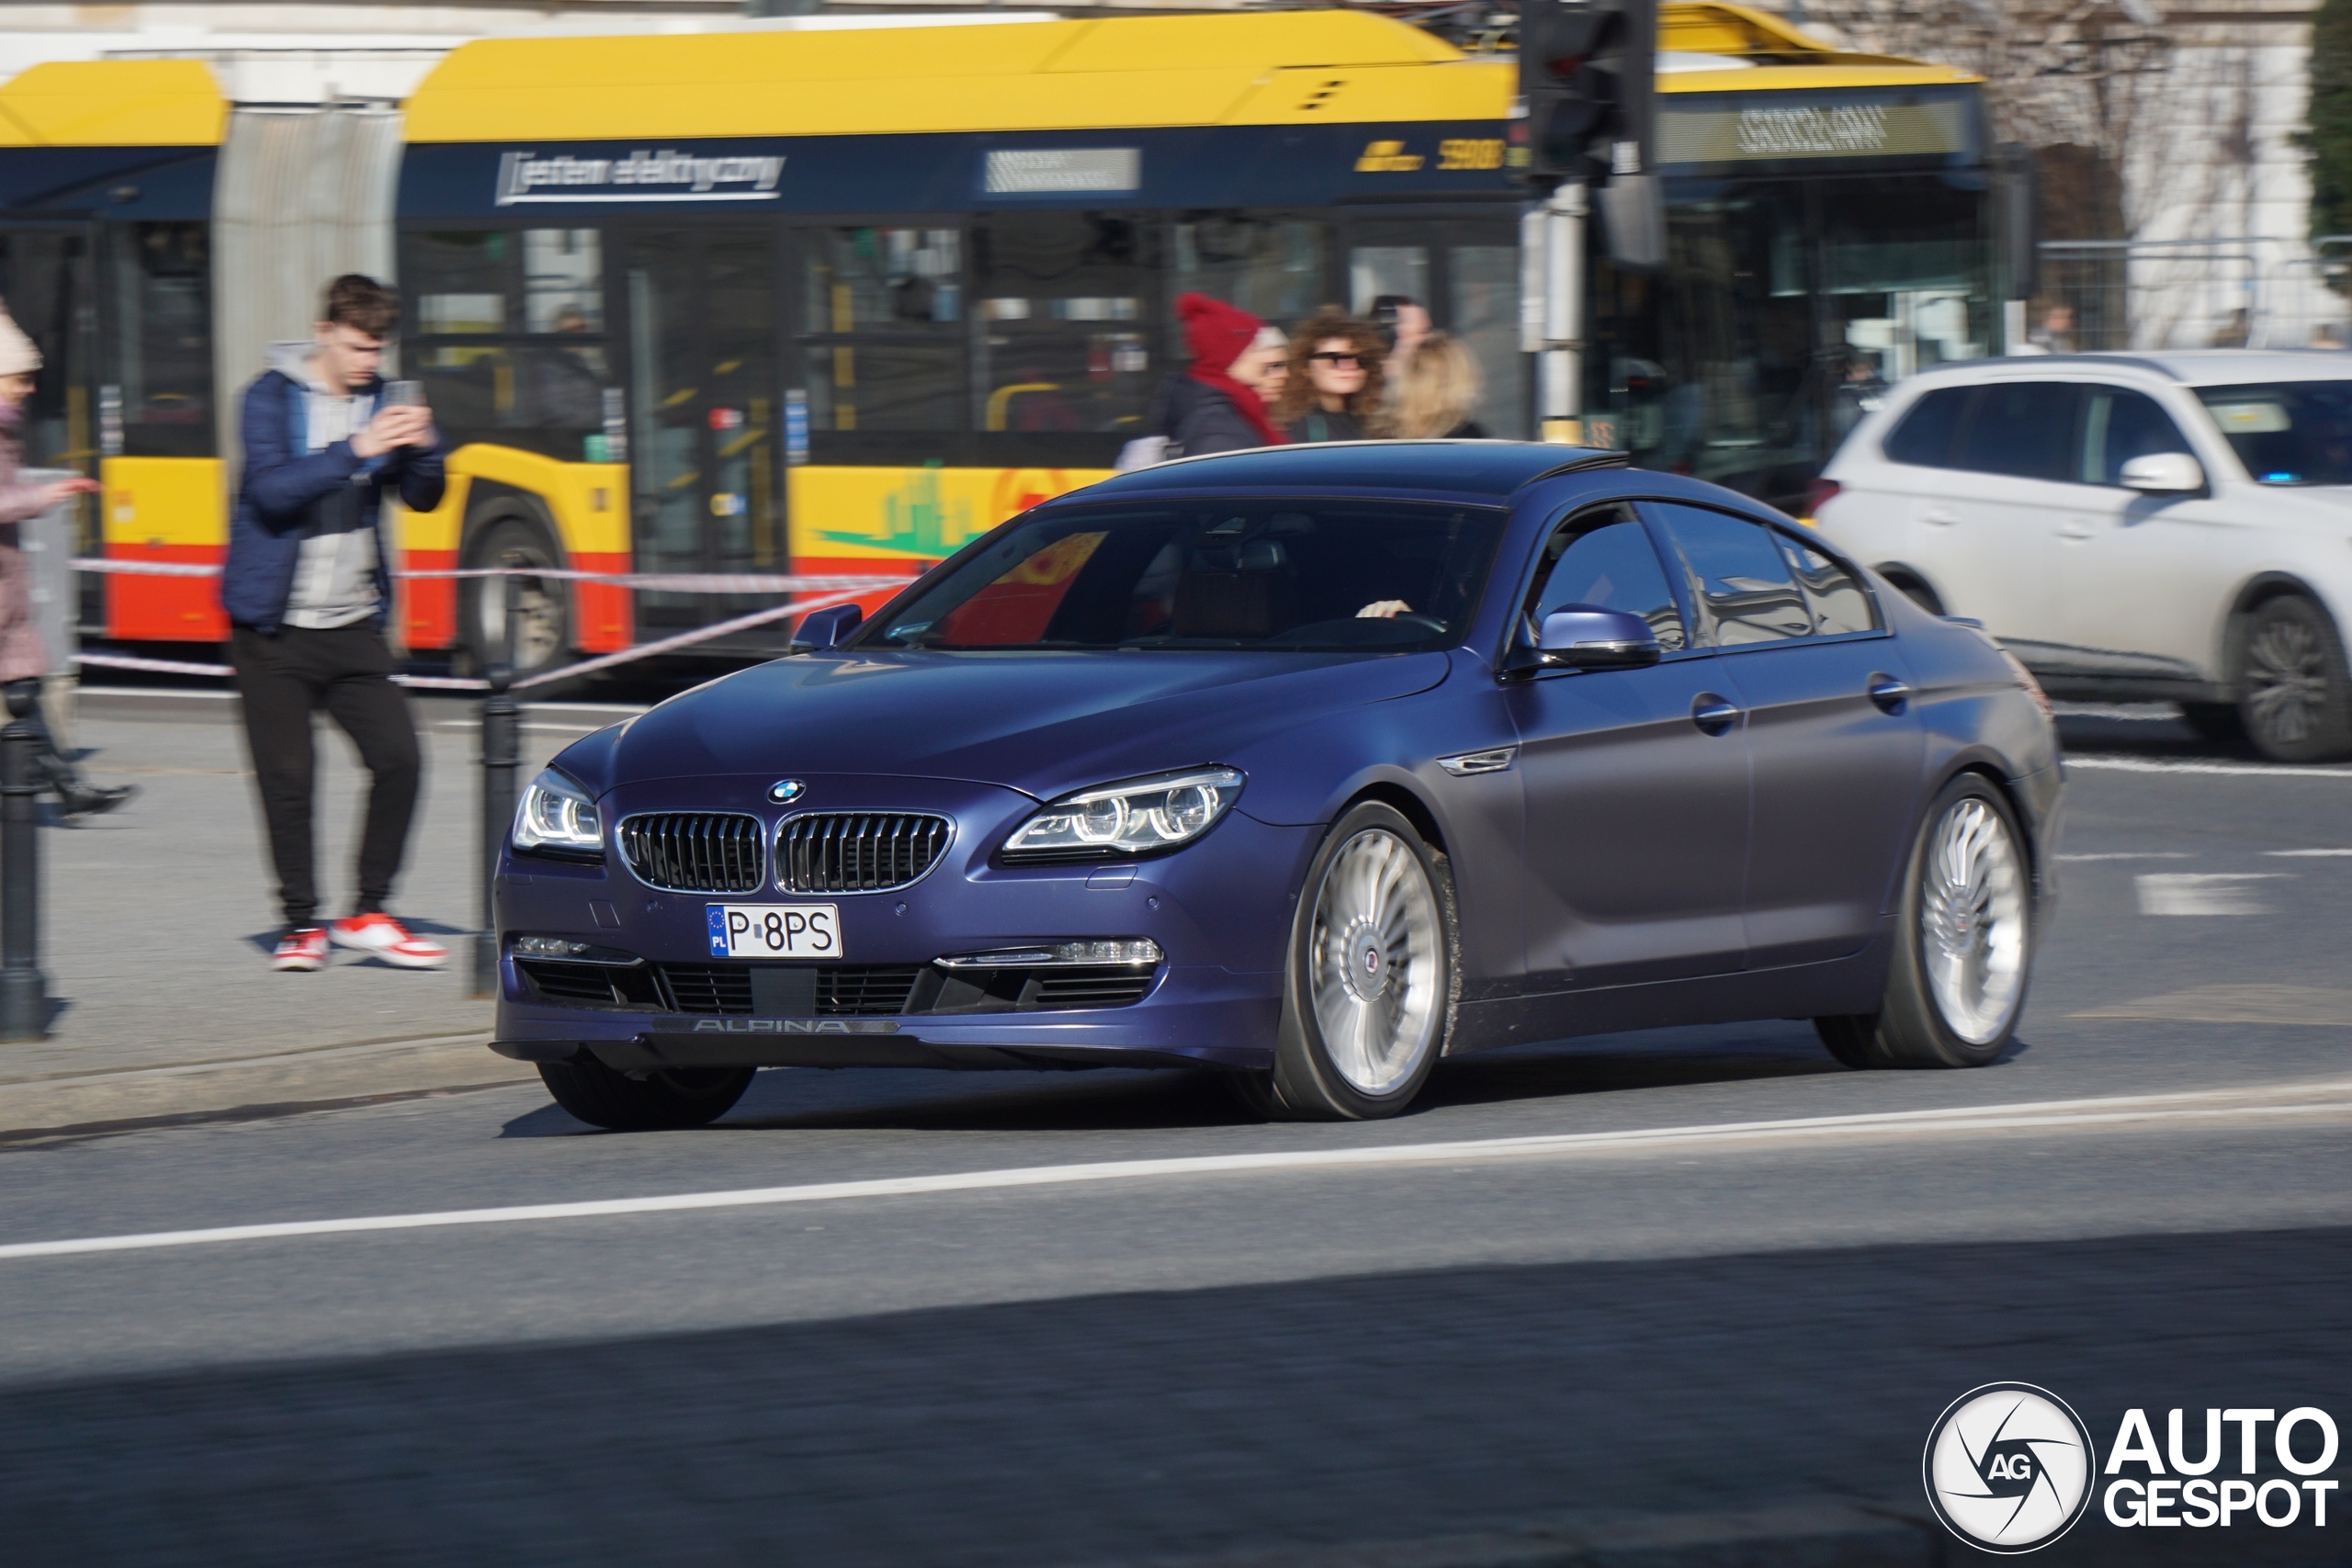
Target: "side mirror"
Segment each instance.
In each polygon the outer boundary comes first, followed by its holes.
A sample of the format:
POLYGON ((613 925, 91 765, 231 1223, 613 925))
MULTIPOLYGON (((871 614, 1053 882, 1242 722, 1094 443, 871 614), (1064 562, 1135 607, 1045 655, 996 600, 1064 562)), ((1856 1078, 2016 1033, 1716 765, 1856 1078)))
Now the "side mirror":
POLYGON ((1627 612, 1588 605, 1568 605, 1544 617, 1536 643, 1538 662, 1545 667, 1596 670, 1634 668, 1656 664, 1662 656, 1662 649, 1651 626, 1641 617, 1627 612))
POLYGON ((802 618, 789 646, 789 652, 800 652, 825 649, 835 647, 863 620, 864 611, 860 606, 852 604, 835 605, 811 612, 802 618))
POLYGON ((2120 472, 2122 487, 2145 494, 2175 494, 2199 491, 2206 488, 2206 475, 2197 458, 2185 453, 2149 454, 2127 460, 2120 472))

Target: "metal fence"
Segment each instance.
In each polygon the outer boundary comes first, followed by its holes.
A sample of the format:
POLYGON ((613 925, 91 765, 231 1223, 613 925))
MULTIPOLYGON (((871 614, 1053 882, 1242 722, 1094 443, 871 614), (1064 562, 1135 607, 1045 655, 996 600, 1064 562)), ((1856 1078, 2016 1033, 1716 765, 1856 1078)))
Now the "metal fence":
POLYGON ((2257 235, 2156 241, 2055 241, 2040 244, 2040 288, 2029 319, 2029 335, 2038 344, 2088 351, 2210 347, 2352 347, 2352 299, 2337 290, 2352 282, 2352 236, 2332 236, 2306 243, 2257 235))

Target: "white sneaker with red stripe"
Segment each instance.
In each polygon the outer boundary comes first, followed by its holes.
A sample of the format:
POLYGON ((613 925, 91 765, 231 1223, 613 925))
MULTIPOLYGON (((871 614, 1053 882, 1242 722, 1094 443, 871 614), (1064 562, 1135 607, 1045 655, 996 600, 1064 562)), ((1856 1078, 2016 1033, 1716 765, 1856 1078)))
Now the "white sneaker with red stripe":
POLYGON ((329 946, 328 933, 322 928, 311 927, 289 930, 282 936, 272 955, 271 965, 275 971, 311 972, 322 968, 327 957, 329 946))
POLYGON ((410 933, 398 920, 379 911, 360 914, 333 922, 330 929, 334 944, 374 954, 394 966, 413 968, 437 968, 445 966, 449 956, 445 946, 410 933))

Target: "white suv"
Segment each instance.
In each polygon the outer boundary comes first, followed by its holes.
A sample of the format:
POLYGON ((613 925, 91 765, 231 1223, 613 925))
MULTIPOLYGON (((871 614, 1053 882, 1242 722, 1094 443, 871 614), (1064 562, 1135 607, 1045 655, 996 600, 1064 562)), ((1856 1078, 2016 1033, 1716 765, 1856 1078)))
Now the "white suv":
POLYGON ((1825 534, 1937 613, 1979 621, 2062 698, 2176 700, 2201 733, 2245 737, 2275 760, 2308 761, 2352 754, 2352 694, 2341 630, 2352 614, 2352 355, 2328 352, 2191 352, 2006 358, 1943 367, 1906 380, 1853 430, 1814 488, 1811 516, 1825 534))

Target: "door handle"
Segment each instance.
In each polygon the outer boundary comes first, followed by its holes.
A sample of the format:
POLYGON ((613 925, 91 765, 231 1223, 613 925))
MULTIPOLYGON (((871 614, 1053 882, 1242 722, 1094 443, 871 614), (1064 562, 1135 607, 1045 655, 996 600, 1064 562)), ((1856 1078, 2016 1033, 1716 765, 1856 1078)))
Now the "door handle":
POLYGON ((1931 525, 1941 526, 1950 526, 1956 524, 1960 519, 1956 513, 1938 509, 1930 509, 1922 513, 1922 521, 1931 525))
POLYGON ((1691 716, 1692 721, 1702 731, 1710 735, 1724 734, 1744 717, 1743 710, 1713 693, 1702 693, 1694 699, 1691 716))
POLYGON ((2080 519, 2068 519, 2057 529, 2060 536, 2072 540, 2089 539, 2095 536, 2097 530, 2088 523, 2080 519))
POLYGON ((1890 714, 1900 714, 1915 694, 1911 686, 1898 678, 1877 672, 1871 677, 1866 688, 1870 699, 1883 711, 1890 714))

